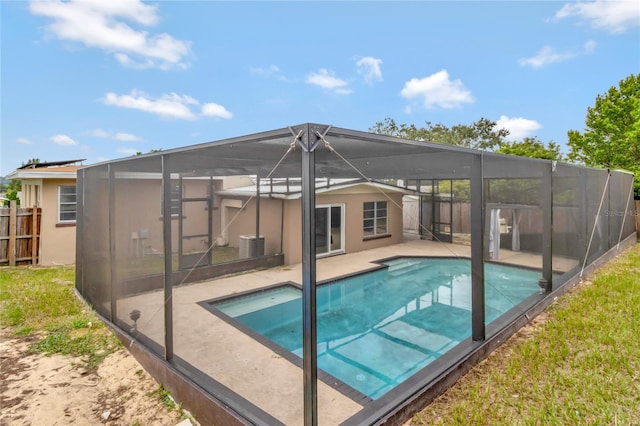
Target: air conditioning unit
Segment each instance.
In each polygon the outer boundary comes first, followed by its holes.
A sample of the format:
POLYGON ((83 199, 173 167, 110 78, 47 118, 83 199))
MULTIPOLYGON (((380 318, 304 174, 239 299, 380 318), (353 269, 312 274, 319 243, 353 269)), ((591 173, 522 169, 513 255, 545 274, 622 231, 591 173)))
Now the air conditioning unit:
POLYGON ((260 235, 258 239, 254 233, 250 235, 241 235, 239 243, 239 259, 245 259, 254 257, 263 256, 264 254, 264 244, 265 240, 263 235, 260 235))

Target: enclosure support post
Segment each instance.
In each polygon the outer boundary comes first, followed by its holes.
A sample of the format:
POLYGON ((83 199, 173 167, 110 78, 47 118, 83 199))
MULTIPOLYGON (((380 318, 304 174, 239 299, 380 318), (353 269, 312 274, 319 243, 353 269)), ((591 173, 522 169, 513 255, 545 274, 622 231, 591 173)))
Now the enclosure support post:
POLYGON ((165 339, 165 359, 170 361, 173 357, 173 335, 172 300, 172 262, 171 209, 171 175, 167 157, 163 154, 162 159, 163 208, 163 231, 164 265, 164 317, 165 339))
POLYGON ((302 231, 303 313, 303 359, 304 381, 304 426, 317 425, 317 338, 316 315, 316 269, 315 236, 315 163, 314 150, 311 150, 309 128, 302 137, 302 231))
POLYGON ((453 243, 453 232, 454 227, 453 218, 453 212, 454 206, 453 201, 453 194, 454 190, 453 185, 453 179, 450 179, 449 182, 449 216, 449 224, 450 228, 449 230, 450 240, 449 242, 453 243))
POLYGON ((421 193, 421 180, 417 178, 416 183, 416 190, 418 194, 418 234, 420 239, 423 239, 423 196, 421 193))
MULTIPOLYGON (((184 260, 184 256, 183 245, 184 241, 183 234, 184 236, 183 219, 184 218, 183 211, 183 184, 182 175, 179 175, 178 186, 179 189, 177 190, 178 194, 178 269, 181 270, 185 269, 184 260)), ((171 204, 171 198, 168 198, 169 204, 171 204)), ((170 218, 172 216, 167 216, 170 218)))
MULTIPOLYGON (((316 312, 316 256, 315 223, 315 151, 321 140, 317 133, 319 129, 315 129, 313 125, 307 125, 300 129, 293 129, 304 131, 297 143, 302 152, 302 168, 301 172, 302 182, 302 275, 303 289, 303 346, 304 426, 317 426, 317 335, 316 312)), ((325 134, 328 129, 323 129, 325 134)))
POLYGON ((212 248, 207 251, 207 255, 208 265, 213 265, 213 244, 214 246, 213 237, 213 218, 214 196, 214 188, 213 177, 210 177, 209 195, 207 203, 208 220, 208 224, 207 247, 212 248))
POLYGON ((483 193, 484 189, 483 174, 483 156, 481 154, 474 157, 472 163, 470 183, 471 225, 471 270, 472 276, 471 285, 472 331, 472 339, 475 341, 485 341, 485 312, 484 279, 484 225, 485 220, 484 207, 484 198, 483 193))
POLYGON ((547 168, 545 168, 541 182, 541 198, 540 203, 542 211, 542 276, 539 280, 538 284, 541 290, 548 293, 552 291, 552 243, 553 221, 553 194, 552 187, 553 181, 552 177, 553 169, 553 163, 549 163, 547 168))
MULTIPOLYGON (((76 256, 75 279, 75 287, 85 299, 87 298, 84 292, 83 271, 83 266, 85 261, 84 256, 83 240, 84 230, 84 169, 77 170, 76 193, 76 234, 75 238, 76 244, 76 256)), ((40 216, 40 231, 42 228, 42 216, 40 216)), ((39 247, 38 248, 38 252, 40 252, 39 247)))
POLYGON ((587 242, 589 238, 589 201, 587 191, 587 184, 588 176, 585 169, 581 168, 579 171, 578 181, 579 211, 579 251, 581 260, 586 255, 587 249, 587 242))
POLYGON ((207 247, 211 247, 207 252, 207 265, 213 265, 213 207, 214 195, 213 176, 209 176, 209 198, 207 201, 207 247))
POLYGON ((108 198, 109 247, 110 265, 110 286, 111 290, 110 295, 110 319, 113 324, 117 316, 117 283, 116 276, 117 272, 116 263, 116 243, 115 232, 116 228, 115 209, 115 175, 112 164, 108 164, 108 183, 109 187, 108 198))
POLYGON ((254 247, 256 252, 249 254, 253 257, 257 257, 262 254, 259 253, 260 231, 260 176, 256 174, 256 221, 255 228, 256 226, 255 235, 255 243, 254 247))

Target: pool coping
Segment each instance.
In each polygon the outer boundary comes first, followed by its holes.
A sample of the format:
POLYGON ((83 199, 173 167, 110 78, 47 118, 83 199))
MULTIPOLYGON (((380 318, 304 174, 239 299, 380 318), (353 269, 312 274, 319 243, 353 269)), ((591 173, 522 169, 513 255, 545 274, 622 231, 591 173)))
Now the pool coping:
MULTIPOLYGON (((387 400, 393 400, 397 398, 396 394, 406 392, 403 385, 408 382, 406 386, 411 387, 414 381, 424 383, 423 374, 436 377, 441 374, 444 367, 451 364, 450 360, 456 360, 468 352, 467 347, 472 338, 468 337, 460 342, 430 363, 378 398, 374 399, 359 391, 338 378, 319 368, 317 372, 317 378, 350 399, 364 407, 358 414, 366 410, 371 406, 373 410, 379 405, 387 405, 387 400)), ((299 368, 303 368, 303 359, 299 356, 270 339, 257 332, 214 306, 215 303, 230 301, 272 290, 287 287, 292 287, 302 291, 302 285, 293 281, 284 281, 259 288, 203 300, 195 302, 200 306, 226 323, 244 333, 299 368)), ((470 257, 464 256, 397 255, 370 261, 376 266, 362 270, 344 274, 320 281, 315 285, 319 287, 329 285, 342 280, 389 268, 385 262, 401 259, 413 258, 418 259, 446 259, 471 261, 470 257)), ((489 332, 496 323, 502 323, 504 318, 507 324, 525 311, 522 306, 530 306, 536 303, 541 296, 539 292, 528 297, 505 312, 486 326, 489 332)), ((511 264, 504 262, 484 261, 488 263, 493 263, 516 269, 523 269, 540 272, 541 268, 511 264)))
MULTIPOLYGON (((464 375, 506 341, 541 313, 557 299, 579 283, 583 277, 596 270, 614 257, 621 251, 640 241, 635 235, 631 235, 593 261, 581 272, 575 272, 559 285, 554 284, 552 291, 531 296, 540 299, 521 312, 514 311, 517 305, 487 326, 487 338, 483 341, 475 342, 470 338, 457 345, 468 344, 468 350, 460 353, 456 360, 452 355, 459 347, 454 348, 433 363, 445 359, 451 363, 438 374, 423 374, 423 369, 392 390, 394 391, 404 384, 403 391, 391 398, 381 398, 372 402, 340 424, 341 426, 380 425, 402 425, 414 415, 425 407, 454 384, 464 375)), ((529 298, 521 303, 527 302, 529 298)))
MULTIPOLYGON (((197 304, 226 323, 244 333, 259 343, 267 347, 283 358, 301 369, 303 368, 303 359, 299 356, 268 338, 241 323, 234 318, 226 314, 214 306, 214 303, 239 299, 253 294, 257 294, 274 289, 286 287, 293 287, 301 291, 303 286, 292 281, 287 281, 267 286, 257 289, 240 292, 232 295, 218 297, 197 302, 197 304)), ((317 378, 321 381, 355 402, 364 406, 370 403, 373 399, 334 376, 319 368, 318 367, 317 378)), ((318 284, 318 286, 330 284, 336 281, 334 278, 318 284)), ((360 271, 364 273, 382 269, 386 267, 376 267, 369 271, 360 271)), ((360 274, 349 274, 347 275, 354 276, 360 274)))

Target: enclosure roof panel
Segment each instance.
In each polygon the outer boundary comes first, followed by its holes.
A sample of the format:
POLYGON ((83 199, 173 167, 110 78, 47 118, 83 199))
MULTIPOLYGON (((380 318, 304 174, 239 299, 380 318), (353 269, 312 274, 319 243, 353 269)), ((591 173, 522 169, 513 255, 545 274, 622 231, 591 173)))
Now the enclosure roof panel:
POLYGON ((304 141, 316 142, 313 148, 317 177, 339 179, 357 178, 374 179, 469 179, 473 158, 483 157, 483 175, 488 178, 540 178, 544 169, 551 166, 552 161, 512 156, 455 146, 403 139, 396 137, 317 124, 307 123, 264 132, 177 148, 169 150, 111 161, 118 170, 159 172, 163 165, 172 173, 178 173, 184 176, 222 176, 255 175, 262 177, 301 177, 301 165, 302 151, 306 146, 304 141))
MULTIPOLYGON (((396 192, 404 194, 415 194, 417 191, 397 186, 373 181, 369 182, 361 179, 353 179, 333 181, 329 186, 326 179, 316 179, 316 196, 325 193, 330 193, 354 187, 361 186, 369 192, 388 193, 396 192)), ((301 181, 297 181, 292 184, 287 185, 282 183, 276 185, 272 185, 261 183, 260 188, 260 193, 262 197, 272 197, 288 199, 299 199, 302 195, 301 181)), ((256 194, 257 190, 257 185, 249 185, 251 186, 238 187, 217 191, 217 194, 235 196, 251 196, 256 194)))

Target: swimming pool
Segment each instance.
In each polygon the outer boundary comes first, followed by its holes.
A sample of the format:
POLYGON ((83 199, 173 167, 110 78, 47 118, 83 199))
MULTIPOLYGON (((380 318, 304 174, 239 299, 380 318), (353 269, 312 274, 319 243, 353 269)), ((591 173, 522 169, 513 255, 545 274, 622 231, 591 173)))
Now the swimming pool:
MULTIPOLYGON (((383 262, 388 267, 317 286, 317 320, 318 368, 372 399, 378 398, 471 336, 471 268, 469 259, 451 258, 401 258, 383 262)), ((206 302, 213 308, 296 355, 302 357, 302 294, 299 286, 283 285, 274 288, 230 299, 206 302)), ((491 322, 538 291, 539 271, 488 262, 485 266, 485 290, 486 324, 491 322)))

